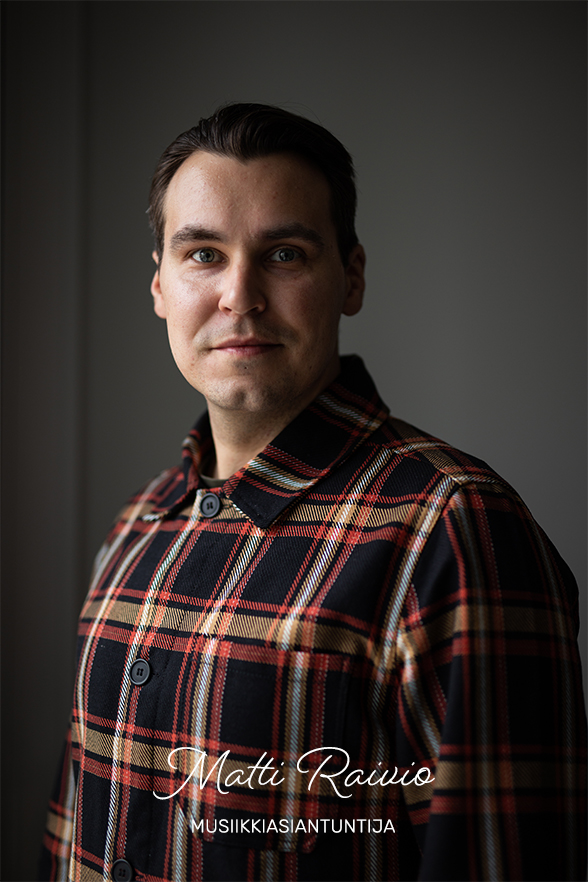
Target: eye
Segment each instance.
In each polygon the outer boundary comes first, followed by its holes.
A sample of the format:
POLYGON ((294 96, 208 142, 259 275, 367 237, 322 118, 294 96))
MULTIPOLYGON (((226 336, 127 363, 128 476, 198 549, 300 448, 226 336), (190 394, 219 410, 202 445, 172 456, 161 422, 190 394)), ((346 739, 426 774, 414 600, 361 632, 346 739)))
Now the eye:
POLYGON ((191 258, 197 262, 204 263, 210 263, 214 261, 216 257, 216 253, 214 249, 208 248, 201 248, 191 254, 191 258))
POLYGON ((277 262, 290 262, 295 260, 301 256, 298 251, 292 248, 281 248, 271 254, 269 260, 277 262))

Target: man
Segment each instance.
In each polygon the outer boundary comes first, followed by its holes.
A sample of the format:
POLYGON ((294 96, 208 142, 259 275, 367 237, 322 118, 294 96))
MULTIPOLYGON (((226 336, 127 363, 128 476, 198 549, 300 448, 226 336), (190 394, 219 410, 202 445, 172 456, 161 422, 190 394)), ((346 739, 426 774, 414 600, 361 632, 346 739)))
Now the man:
POLYGON ((206 396, 208 409, 184 442, 184 467, 167 470, 130 499, 103 546, 80 621, 80 648, 71 730, 45 836, 44 878, 143 880, 576 879, 583 875, 585 723, 577 647, 577 592, 570 572, 512 488, 481 462, 390 416, 358 357, 339 358, 336 338, 340 314, 354 315, 362 305, 365 257, 354 231, 355 194, 351 159, 340 143, 320 126, 274 107, 233 104, 179 137, 163 154, 154 176, 149 210, 156 240, 153 292, 155 313, 166 320, 173 356, 186 379, 206 396))

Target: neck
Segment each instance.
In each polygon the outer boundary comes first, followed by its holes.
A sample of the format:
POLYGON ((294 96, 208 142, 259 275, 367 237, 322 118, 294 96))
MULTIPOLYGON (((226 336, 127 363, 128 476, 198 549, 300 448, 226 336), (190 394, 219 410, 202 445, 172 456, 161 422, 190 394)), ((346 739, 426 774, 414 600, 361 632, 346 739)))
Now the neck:
POLYGON ((271 441, 335 379, 339 372, 340 363, 337 355, 320 381, 315 387, 308 390, 306 395, 289 402, 289 406, 285 406, 285 395, 282 399, 280 407, 273 407, 263 411, 222 408, 210 401, 208 402, 211 431, 215 449, 216 462, 211 477, 226 480, 259 454, 271 441))
POLYGON ((226 479, 238 471, 263 450, 285 427, 293 417, 284 419, 270 418, 260 420, 258 413, 224 412, 209 408, 210 422, 216 457, 213 478, 226 479))

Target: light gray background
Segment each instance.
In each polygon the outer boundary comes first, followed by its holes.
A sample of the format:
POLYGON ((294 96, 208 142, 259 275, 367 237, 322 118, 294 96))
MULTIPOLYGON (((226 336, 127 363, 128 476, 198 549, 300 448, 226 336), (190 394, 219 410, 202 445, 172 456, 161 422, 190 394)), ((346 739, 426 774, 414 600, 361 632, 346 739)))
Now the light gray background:
POLYGON ((514 485, 576 573, 585 613, 585 5, 577 2, 203 2, 156 2, 8 2, 4 4, 4 508, 4 879, 32 880, 48 794, 71 702, 75 622, 85 591, 91 559, 124 498, 157 471, 179 461, 181 441, 202 408, 202 401, 177 372, 168 350, 164 324, 153 315, 150 301, 151 243, 144 213, 151 172, 160 153, 176 135, 229 99, 278 103, 326 125, 355 156, 359 186, 358 232, 368 254, 368 293, 363 313, 342 322, 341 349, 362 354, 392 412, 486 460, 514 485))

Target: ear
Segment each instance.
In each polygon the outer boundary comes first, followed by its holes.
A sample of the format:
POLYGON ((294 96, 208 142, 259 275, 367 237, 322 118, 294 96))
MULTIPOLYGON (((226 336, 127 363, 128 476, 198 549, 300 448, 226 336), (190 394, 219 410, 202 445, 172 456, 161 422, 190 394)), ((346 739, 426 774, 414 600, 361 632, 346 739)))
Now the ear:
POLYGON ((366 257, 365 252, 362 246, 358 243, 352 250, 345 272, 347 284, 347 292, 342 311, 343 314, 350 316, 354 315, 359 312, 362 306, 365 287, 365 278, 364 273, 365 269, 366 257))
POLYGON ((162 294, 160 281, 159 268, 159 259, 156 251, 152 251, 152 256, 158 268, 155 273, 151 285, 151 291, 154 302, 154 310, 157 316, 163 319, 167 317, 164 299, 162 294))

